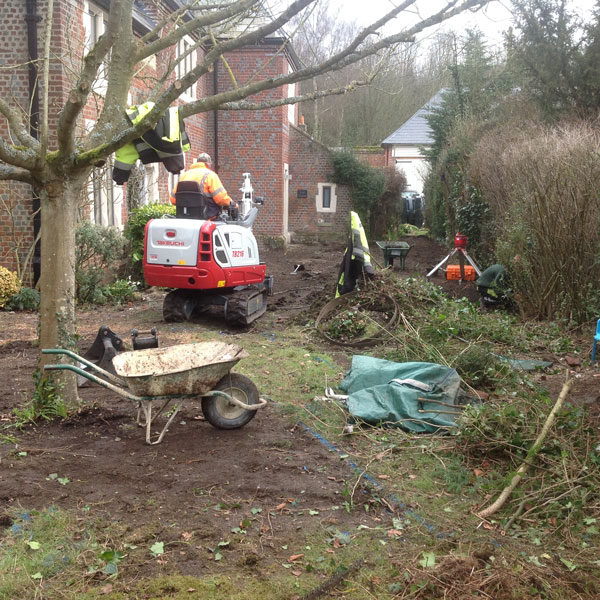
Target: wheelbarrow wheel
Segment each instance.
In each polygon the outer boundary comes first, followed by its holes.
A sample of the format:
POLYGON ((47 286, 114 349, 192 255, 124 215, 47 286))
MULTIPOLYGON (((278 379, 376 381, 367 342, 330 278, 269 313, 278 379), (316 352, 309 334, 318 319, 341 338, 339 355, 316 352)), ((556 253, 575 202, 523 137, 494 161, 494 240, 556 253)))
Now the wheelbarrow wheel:
MULTIPOLYGON (((244 409, 230 402, 225 398, 217 396, 202 397, 202 410, 205 418, 211 425, 219 429, 237 429, 244 426, 253 419, 257 411, 244 409)), ((229 373, 217 383, 213 390, 222 391, 246 404, 259 404, 259 391, 250 378, 237 373, 229 373)))

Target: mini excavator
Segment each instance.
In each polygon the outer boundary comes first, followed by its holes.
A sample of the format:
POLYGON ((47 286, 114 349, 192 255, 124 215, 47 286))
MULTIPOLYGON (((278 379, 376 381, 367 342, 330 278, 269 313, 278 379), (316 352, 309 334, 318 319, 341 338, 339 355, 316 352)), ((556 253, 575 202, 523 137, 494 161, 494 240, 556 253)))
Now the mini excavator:
POLYGON ((163 306, 163 317, 166 322, 188 321, 195 315, 215 306, 223 308, 226 323, 237 326, 247 326, 265 313, 267 306, 267 296, 272 293, 273 278, 266 275, 266 265, 260 262, 256 239, 252 232, 252 226, 258 213, 258 207, 264 204, 264 198, 254 196, 249 173, 243 173, 242 198, 238 203, 239 208, 223 212, 214 220, 206 220, 207 198, 195 181, 180 181, 175 195, 177 215, 149 221, 146 225, 143 268, 147 285, 173 288, 166 295, 163 306))

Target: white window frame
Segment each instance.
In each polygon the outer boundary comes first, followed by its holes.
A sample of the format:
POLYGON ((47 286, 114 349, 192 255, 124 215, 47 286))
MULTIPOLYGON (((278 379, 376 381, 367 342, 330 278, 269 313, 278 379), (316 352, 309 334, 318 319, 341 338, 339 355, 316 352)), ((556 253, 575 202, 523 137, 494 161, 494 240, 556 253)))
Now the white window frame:
POLYGON ((142 204, 146 205, 150 203, 154 203, 159 202, 160 197, 159 194, 159 167, 158 163, 151 163, 144 166, 144 174, 142 196, 142 204))
MULTIPOLYGON (((94 223, 105 226, 112 226, 122 229, 123 225, 122 215, 124 194, 122 186, 116 185, 112 178, 112 168, 114 161, 114 155, 110 155, 103 167, 93 169, 89 177, 87 185, 87 197, 89 208, 89 220, 94 223)), ((95 124, 95 120, 85 119, 84 123, 86 131, 90 132, 95 124)))
POLYGON ((175 174, 170 172, 168 172, 168 188, 169 200, 172 195, 173 195, 173 191, 179 180, 179 174, 175 174))
POLYGON ((330 183, 324 182, 322 183, 318 183, 318 192, 316 198, 316 211, 322 213, 335 213, 337 206, 336 183, 330 183), (324 188, 330 188, 330 206, 325 208, 324 203, 324 188))
MULTIPOLYGON (((196 67, 197 63, 197 48, 191 52, 181 61, 176 64, 175 69, 175 77, 179 80, 196 67)), ((177 60, 191 47, 195 44, 194 40, 189 36, 186 35, 178 41, 176 48, 176 58, 177 60)), ((197 82, 195 82, 181 94, 180 99, 187 101, 192 101, 196 100, 197 86, 197 82)))
POLYGON ((87 188, 88 192, 88 198, 90 209, 90 221, 99 225, 108 226, 113 226, 119 229, 123 228, 122 216, 123 202, 123 190, 121 186, 117 186, 112 179, 112 156, 106 163, 104 167, 94 169, 90 175, 87 188))
MULTIPOLYGON (((108 13, 96 5, 86 0, 84 0, 83 21, 85 33, 85 47, 86 53, 92 49, 106 29, 106 24, 108 21, 108 13)), ((107 61, 109 56, 100 67, 96 79, 93 84, 93 91, 102 95, 106 94, 108 83, 107 74, 108 66, 107 61)))
MULTIPOLYGON (((289 123, 295 124, 296 120, 295 120, 296 108, 295 104, 288 104, 288 119, 289 123)), ((290 98, 296 96, 296 83, 291 83, 293 84, 288 84, 287 97, 290 98)), ((293 71, 292 66, 288 64, 288 72, 290 75, 293 71)))

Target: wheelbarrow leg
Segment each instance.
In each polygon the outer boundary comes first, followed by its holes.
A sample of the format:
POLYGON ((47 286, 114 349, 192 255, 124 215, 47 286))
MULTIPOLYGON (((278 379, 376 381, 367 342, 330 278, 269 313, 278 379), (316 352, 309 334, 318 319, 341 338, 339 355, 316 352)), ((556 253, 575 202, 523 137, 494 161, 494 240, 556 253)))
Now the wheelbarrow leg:
POLYGON ((146 443, 150 445, 155 445, 161 443, 169 427, 175 418, 184 403, 184 399, 174 406, 173 412, 169 418, 155 441, 151 441, 152 435, 151 428, 153 421, 163 412, 170 400, 169 398, 163 405, 159 411, 152 417, 152 410, 153 400, 143 400, 138 403, 137 424, 146 428, 146 443), (140 421, 140 410, 144 411, 144 417, 145 421, 142 425, 140 421))

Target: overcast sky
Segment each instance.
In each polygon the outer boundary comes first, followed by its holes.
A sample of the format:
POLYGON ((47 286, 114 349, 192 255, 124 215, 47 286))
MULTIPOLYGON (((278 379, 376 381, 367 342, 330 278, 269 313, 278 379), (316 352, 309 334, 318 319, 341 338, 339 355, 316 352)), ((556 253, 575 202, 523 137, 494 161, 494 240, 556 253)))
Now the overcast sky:
MULTIPOLYGON (((491 42, 501 42, 503 32, 509 27, 511 18, 510 7, 510 0, 494 0, 484 8, 474 13, 466 12, 454 18, 437 28, 433 28, 423 35, 431 36, 440 29, 461 32, 469 28, 478 27, 491 42)), ((320 0, 330 5, 332 9, 339 8, 339 18, 348 21, 354 21, 360 25, 366 25, 380 17, 397 4, 399 0, 320 0)), ((568 4, 571 10, 583 18, 588 18, 595 4, 595 0, 570 0, 568 4)), ((421 12, 421 17, 427 16, 444 5, 444 0, 418 0, 416 5, 421 12)), ((396 27, 392 22, 386 30, 391 32, 398 29, 398 25, 406 26, 408 17, 416 20, 417 16, 413 10, 412 14, 404 13, 402 19, 397 21, 396 27)))

